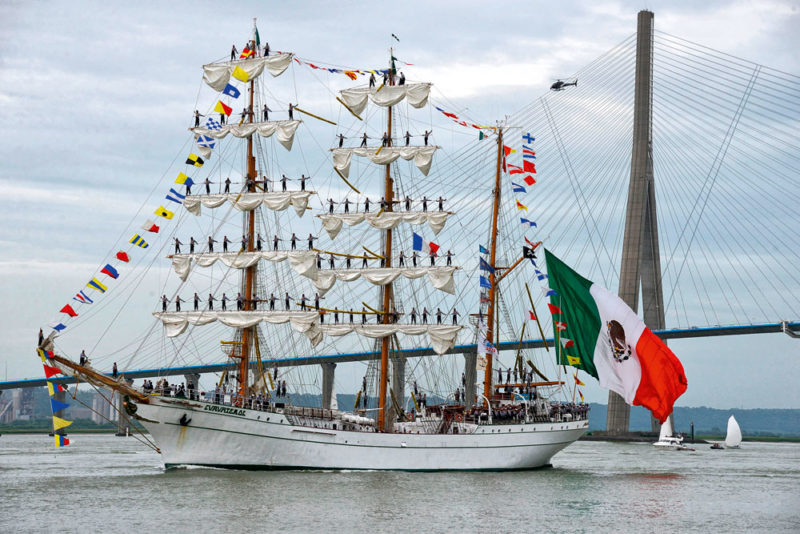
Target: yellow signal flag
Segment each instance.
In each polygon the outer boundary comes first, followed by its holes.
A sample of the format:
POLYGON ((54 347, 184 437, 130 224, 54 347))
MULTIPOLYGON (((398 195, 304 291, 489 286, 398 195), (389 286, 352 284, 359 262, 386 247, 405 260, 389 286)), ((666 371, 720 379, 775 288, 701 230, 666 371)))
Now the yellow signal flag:
POLYGON ((573 366, 577 366, 581 364, 581 361, 579 357, 578 357, 567 355, 567 358, 569 365, 573 366))
POLYGON ((232 76, 238 80, 245 82, 249 82, 249 74, 245 70, 238 66, 236 66, 232 72, 232 76))
POLYGON ((168 210, 162 206, 159 206, 159 207, 154 213, 159 216, 168 219, 172 219, 174 216, 174 212, 168 210))
POLYGON ((189 177, 184 173, 180 172, 177 177, 175 181, 175 183, 180 184, 184 184, 189 177))
POLYGON ((55 388, 54 388, 52 383, 48 381, 47 384, 48 389, 50 397, 54 396, 55 392, 55 388))
POLYGON ((54 416, 53 415, 53 419, 54 429, 57 430, 67 427, 73 423, 72 421, 68 421, 64 419, 54 416))
POLYGON ((46 363, 46 358, 44 352, 41 348, 37 348, 37 352, 39 355, 43 363, 46 363))

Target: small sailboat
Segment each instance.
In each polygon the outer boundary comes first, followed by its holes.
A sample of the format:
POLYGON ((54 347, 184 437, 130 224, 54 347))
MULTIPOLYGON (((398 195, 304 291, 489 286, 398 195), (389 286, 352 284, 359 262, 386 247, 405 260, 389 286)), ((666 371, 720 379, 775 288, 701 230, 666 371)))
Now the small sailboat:
POLYGON ((670 415, 661 426, 659 440, 652 444, 656 447, 661 449, 682 450, 689 450, 693 451, 695 449, 683 445, 683 437, 674 435, 672 416, 670 415))
POLYGON ((725 447, 729 449, 739 449, 742 439, 742 435, 741 430, 734 416, 731 415, 728 421, 727 432, 725 440, 725 447))

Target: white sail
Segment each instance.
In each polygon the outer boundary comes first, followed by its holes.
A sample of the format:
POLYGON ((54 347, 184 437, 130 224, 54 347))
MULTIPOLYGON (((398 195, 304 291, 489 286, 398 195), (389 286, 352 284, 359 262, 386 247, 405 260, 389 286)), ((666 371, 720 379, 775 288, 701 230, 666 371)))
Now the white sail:
POLYGON ((456 338, 462 326, 458 325, 411 325, 389 324, 323 324, 318 326, 323 333, 333 336, 341 336, 353 333, 370 338, 379 339, 400 333, 413 336, 429 335, 434 352, 440 355, 444 354, 454 346, 456 338))
POLYGON ((306 334, 313 343, 317 344, 322 338, 318 328, 318 311, 268 311, 264 310, 248 311, 221 311, 207 310, 205 311, 164 312, 158 312, 153 314, 165 327, 167 337, 175 337, 185 332, 189 324, 196 325, 204 325, 218 321, 228 326, 238 328, 246 328, 254 326, 262 321, 273 324, 290 323, 296 331, 306 334))
POLYGON ((193 262, 202 267, 208 267, 219 261, 229 267, 243 269, 251 266, 262 260, 277 262, 288 260, 291 266, 297 273, 312 279, 316 279, 318 271, 316 265, 316 252, 312 251, 255 251, 251 252, 208 253, 190 254, 175 254, 172 258, 172 266, 182 281, 186 281, 193 262))
POLYGON ((375 285, 385 285, 392 282, 401 276, 410 279, 419 278, 427 274, 429 281, 433 287, 449 294, 455 294, 453 274, 458 267, 447 267, 432 266, 428 267, 408 267, 361 269, 317 270, 314 284, 323 296, 338 280, 349 282, 362 278, 375 285))
POLYGON ((319 215, 323 227, 328 233, 331 239, 335 239, 344 224, 354 226, 366 221, 372 227, 384 230, 393 229, 403 222, 414 225, 419 225, 427 223, 436 236, 443 229, 450 214, 449 212, 385 212, 379 213, 359 213, 337 214, 319 215))
POLYGON ((672 416, 670 415, 661 426, 659 438, 659 442, 664 442, 668 438, 673 437, 674 432, 673 427, 672 420, 672 416))
POLYGON ((340 92, 342 100, 357 114, 361 114, 365 109, 368 98, 381 107, 394 106, 406 98, 409 104, 416 108, 423 108, 427 103, 432 83, 410 83, 409 84, 390 86, 382 86, 379 90, 374 87, 362 87, 347 89, 340 92))
POLYGON ((254 326, 262 321, 273 324, 290 323, 294 330, 306 335, 314 347, 322 341, 323 334, 338 336, 354 333, 368 338, 379 339, 400 333, 413 336, 428 335, 434 350, 438 354, 443 354, 453 347, 459 331, 462 327, 458 325, 410 325, 388 324, 320 324, 318 311, 268 311, 264 310, 244 311, 225 311, 205 310, 203 311, 159 312, 152 314, 164 325, 167 337, 176 337, 184 333, 190 324, 198 326, 209 324, 218 321, 233 328, 246 328, 254 326))
POLYGON ((295 133, 297 129, 302 121, 298 120, 285 120, 283 121, 272 121, 222 125, 217 129, 212 129, 205 127, 198 127, 190 128, 191 131, 197 135, 208 136, 219 139, 225 138, 229 134, 239 138, 247 138, 256 133, 262 137, 270 137, 275 134, 278 141, 286 150, 291 150, 295 133))
POLYGON ((298 216, 302 217, 307 209, 308 201, 313 192, 307 191, 292 191, 290 192, 266 192, 244 193, 232 193, 197 195, 189 195, 183 200, 183 204, 187 211, 197 216, 201 215, 201 205, 210 208, 216 208, 222 205, 227 201, 240 211, 251 211, 262 205, 274 211, 283 211, 291 205, 295 210, 298 216))
POLYGON ((208 85, 217 91, 222 91, 228 83, 232 74, 237 67, 247 73, 248 81, 260 76, 265 68, 274 76, 278 76, 284 72, 288 67, 293 57, 293 53, 281 53, 275 55, 259 58, 245 59, 236 61, 207 64, 203 66, 204 74, 203 79, 208 85))
POLYGON ((414 160, 414 163, 423 174, 427 175, 430 170, 434 153, 439 147, 435 146, 406 146, 402 147, 388 147, 378 148, 374 147, 352 148, 338 148, 332 150, 334 166, 344 177, 348 177, 351 163, 352 156, 367 157, 374 163, 382 165, 390 164, 401 157, 406 160, 414 160))
POLYGON ((726 448, 737 448, 741 445, 742 437, 741 430, 738 423, 732 414, 729 418, 727 426, 727 432, 725 440, 725 444, 726 448))

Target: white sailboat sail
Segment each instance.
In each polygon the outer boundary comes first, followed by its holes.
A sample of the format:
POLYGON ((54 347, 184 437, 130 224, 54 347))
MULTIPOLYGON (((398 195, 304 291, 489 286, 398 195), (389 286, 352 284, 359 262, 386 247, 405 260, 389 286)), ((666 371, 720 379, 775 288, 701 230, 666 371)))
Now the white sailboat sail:
POLYGON ((737 448, 740 446, 742 439, 742 435, 741 430, 738 423, 732 414, 729 418, 727 425, 727 431, 725 440, 725 444, 726 448, 737 448))

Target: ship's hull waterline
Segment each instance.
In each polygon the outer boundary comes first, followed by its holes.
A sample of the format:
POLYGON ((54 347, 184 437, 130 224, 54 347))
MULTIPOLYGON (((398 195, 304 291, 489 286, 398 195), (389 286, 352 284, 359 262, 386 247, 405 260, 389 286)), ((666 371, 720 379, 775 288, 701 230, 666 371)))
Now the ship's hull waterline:
POLYGON ((455 470, 521 470, 546 466, 557 452, 578 439, 588 429, 588 420, 520 424, 480 425, 475 432, 466 434, 399 434, 336 430, 293 425, 284 414, 224 406, 197 401, 162 400, 154 398, 147 404, 137 404, 137 415, 160 449, 165 467, 202 466, 243 469, 334 469, 432 471, 455 470))

